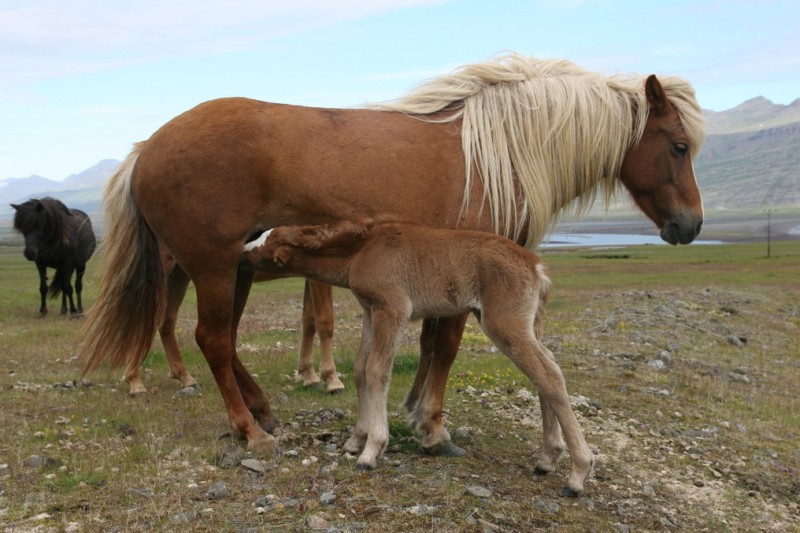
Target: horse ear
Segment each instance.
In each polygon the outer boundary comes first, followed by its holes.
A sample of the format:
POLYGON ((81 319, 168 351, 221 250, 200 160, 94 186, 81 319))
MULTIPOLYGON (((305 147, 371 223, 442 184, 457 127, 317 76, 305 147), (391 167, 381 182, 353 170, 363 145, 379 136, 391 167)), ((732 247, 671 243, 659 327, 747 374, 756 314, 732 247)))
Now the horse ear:
POLYGON ((669 111, 669 103, 662 87, 656 75, 652 74, 647 77, 645 84, 645 91, 647 100, 653 111, 658 115, 662 115, 669 111))
POLYGON ((40 212, 44 210, 44 206, 42 202, 38 200, 36 200, 36 210, 40 212))
POLYGON ((13 203, 9 205, 13 208, 13 209, 18 210, 20 206, 21 205, 13 204, 13 203))

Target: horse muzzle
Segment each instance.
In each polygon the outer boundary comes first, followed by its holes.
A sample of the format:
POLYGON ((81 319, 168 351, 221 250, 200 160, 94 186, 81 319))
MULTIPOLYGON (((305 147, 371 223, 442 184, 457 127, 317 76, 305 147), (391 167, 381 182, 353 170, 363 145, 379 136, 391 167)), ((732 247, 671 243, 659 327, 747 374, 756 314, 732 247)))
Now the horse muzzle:
POLYGON ((660 231, 660 237, 666 242, 672 245, 683 244, 688 244, 694 241, 699 234, 702 227, 703 221, 702 217, 690 215, 681 215, 666 221, 660 231))
POLYGON ((26 259, 30 261, 35 261, 37 258, 37 252, 34 250, 28 249, 26 248, 23 253, 26 259))

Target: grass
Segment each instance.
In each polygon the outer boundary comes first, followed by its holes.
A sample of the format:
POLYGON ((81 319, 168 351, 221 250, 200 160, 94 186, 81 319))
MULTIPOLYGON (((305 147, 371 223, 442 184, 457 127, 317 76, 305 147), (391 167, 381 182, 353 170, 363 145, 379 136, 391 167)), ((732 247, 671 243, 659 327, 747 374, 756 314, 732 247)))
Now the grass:
MULTIPOLYGON (((646 246, 615 250, 548 251, 544 256, 555 284, 545 323, 546 339, 564 371, 571 395, 587 397, 595 407, 577 405, 579 420, 599 462, 585 497, 574 500, 558 497, 570 462, 565 456, 554 474, 538 480, 531 474, 542 435, 537 405, 516 395, 530 385, 502 354, 496 352, 471 318, 449 380, 445 417, 452 434, 458 427, 471 436, 459 442, 470 454, 461 460, 422 456, 399 407, 416 373, 418 324, 412 325, 399 351, 389 395, 391 447, 373 472, 356 472, 352 459, 324 452, 320 439, 342 442, 355 421, 356 401, 352 370, 360 333, 360 308, 347 291, 336 290, 335 358, 347 390, 336 397, 300 387, 292 377, 298 349, 302 280, 286 280, 255 285, 239 332, 240 357, 274 400, 273 407, 284 424, 283 449, 299 452, 270 459, 265 474, 218 467, 216 457, 230 442, 216 438, 228 429, 220 395, 193 338, 196 313, 191 288, 179 319, 178 335, 189 370, 201 384, 200 396, 177 399, 158 340, 143 375, 151 394, 130 399, 119 370, 100 369, 90 377, 91 386, 74 382, 82 368, 76 358, 81 322, 52 314, 39 320, 36 271, 16 247, 0 247, 0 526, 9 531, 111 530, 304 531, 315 514, 340 528, 359 527, 366 531, 478 531, 482 520, 506 531, 608 531, 623 523, 637 531, 678 529, 698 531, 800 530, 797 501, 800 493, 800 399, 796 385, 800 380, 800 241, 774 242, 770 259, 763 244, 678 247, 646 246), (205 497, 208 486, 221 480, 231 489, 231 496, 217 501, 205 497), (318 424, 313 415, 324 409, 341 409, 345 418, 318 424), (464 495, 469 485, 482 485, 493 491, 489 502, 464 495), (327 490, 338 496, 334 506, 322 506, 318 497, 327 490), (748 339, 744 347, 731 345, 729 335, 748 339), (651 365, 658 356, 669 359, 667 369, 651 365), (339 465, 331 474, 319 470, 335 461, 339 465), (44 458, 40 466, 30 466, 31 456, 44 458), (732 380, 731 373, 746 376, 749 382, 732 380), (555 512, 541 502, 558 504, 555 512), (313 455, 319 462, 302 465, 313 455)), ((91 275, 85 287, 85 303, 92 304, 98 288, 91 275)))

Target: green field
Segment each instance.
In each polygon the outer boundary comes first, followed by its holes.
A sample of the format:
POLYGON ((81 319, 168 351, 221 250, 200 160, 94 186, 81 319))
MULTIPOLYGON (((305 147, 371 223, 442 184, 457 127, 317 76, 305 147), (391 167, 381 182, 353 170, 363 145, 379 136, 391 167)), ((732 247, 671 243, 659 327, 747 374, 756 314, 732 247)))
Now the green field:
MULTIPOLYGON (((80 383, 81 364, 77 357, 82 321, 58 316, 59 302, 50 302, 51 314, 39 320, 37 271, 14 246, 0 247, 0 530, 9 531, 305 531, 324 522, 340 531, 622 531, 781 531, 800 531, 800 241, 773 242, 769 260, 763 244, 550 251, 544 255, 554 287, 545 322, 545 339, 561 365, 585 435, 597 458, 595 475, 580 499, 559 496, 570 466, 566 454, 553 474, 535 479, 533 469, 542 438, 538 403, 518 394, 523 387, 534 392, 516 368, 488 342, 471 318, 449 380, 445 424, 468 455, 457 460, 423 456, 399 409, 416 369, 418 324, 411 326, 397 357, 390 395, 391 446, 374 472, 360 472, 340 448, 356 418, 352 366, 360 335, 360 309, 347 291, 336 290, 335 357, 348 391, 336 396, 302 388, 294 379, 302 297, 302 279, 255 285, 237 339, 241 358, 272 398, 282 424, 279 433, 283 455, 265 460, 263 473, 217 464, 221 452, 237 444, 218 437, 228 430, 221 398, 194 340, 195 312, 191 288, 179 319, 178 335, 189 370, 201 382, 199 396, 175 397, 178 386, 167 377, 167 365, 158 339, 144 368, 149 394, 131 399, 117 369, 102 368, 80 383), (465 492, 476 484, 491 491, 490 498, 478 498, 465 492), (211 488, 221 481, 230 492, 221 496, 211 488), (337 496, 333 504, 319 501, 326 491, 337 496)), ((87 308, 94 300, 98 283, 89 275, 83 296, 87 308)))

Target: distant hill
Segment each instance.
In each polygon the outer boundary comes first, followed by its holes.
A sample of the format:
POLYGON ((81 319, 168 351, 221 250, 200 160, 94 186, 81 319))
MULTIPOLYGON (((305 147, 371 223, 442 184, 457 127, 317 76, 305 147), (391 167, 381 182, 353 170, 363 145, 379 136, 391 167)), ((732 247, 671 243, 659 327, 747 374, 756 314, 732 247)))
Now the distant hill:
POLYGON ((740 208, 749 207, 800 206, 800 98, 788 105, 774 104, 761 96, 747 101, 732 109, 722 112, 706 111, 707 131, 706 143, 695 161, 695 168, 706 208, 740 208))
MULTIPOLYGON (((800 98, 788 105, 775 104, 763 97, 756 97, 728 110, 720 112, 704 111, 707 124, 707 136, 705 145, 695 161, 695 170, 707 209, 791 206, 800 208, 800 98)), ((120 162, 109 158, 60 182, 38 177, 0 179, 0 227, 10 227, 13 214, 9 202, 19 203, 31 197, 55 196, 65 202, 68 206, 80 208, 89 213, 98 229, 102 228, 100 201, 103 186, 120 162)), ((629 212, 628 202, 623 202, 629 212)))

